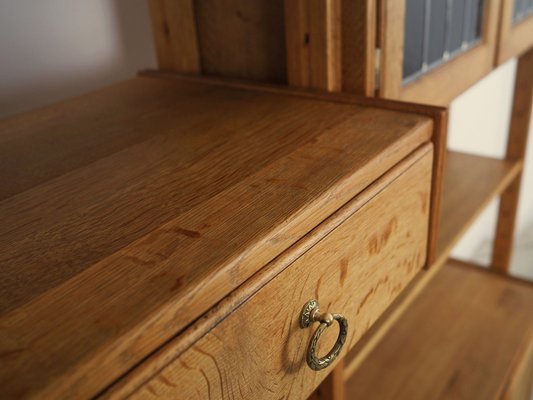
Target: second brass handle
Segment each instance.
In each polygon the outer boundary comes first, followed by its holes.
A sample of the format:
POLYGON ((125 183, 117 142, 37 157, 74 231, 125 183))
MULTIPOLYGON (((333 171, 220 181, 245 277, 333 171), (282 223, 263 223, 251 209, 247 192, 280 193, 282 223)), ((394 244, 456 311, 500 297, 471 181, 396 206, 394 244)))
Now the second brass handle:
POLYGON ((327 367, 337 358, 345 343, 348 330, 348 322, 346 318, 340 314, 321 313, 319 309, 319 303, 315 300, 310 300, 304 307, 300 316, 300 327, 307 328, 314 322, 320 322, 319 326, 311 338, 306 357, 308 366, 315 371, 321 370, 327 367), (337 321, 339 325, 339 334, 336 342, 331 350, 323 357, 317 357, 317 346, 320 338, 325 329, 332 325, 333 321, 337 321))

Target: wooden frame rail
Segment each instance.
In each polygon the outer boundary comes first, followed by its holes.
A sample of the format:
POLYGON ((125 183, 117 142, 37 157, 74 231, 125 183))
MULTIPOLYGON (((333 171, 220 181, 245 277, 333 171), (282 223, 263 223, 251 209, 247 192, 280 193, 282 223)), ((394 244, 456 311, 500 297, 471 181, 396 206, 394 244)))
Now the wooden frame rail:
POLYGON ((515 23, 513 20, 513 10, 514 2, 519 0, 502 0, 501 5, 499 31, 498 48, 495 61, 495 65, 501 64, 512 57, 517 56, 528 50, 533 44, 533 15, 530 15, 524 19, 515 23))
MULTIPOLYGON (((506 155, 506 159, 510 161, 523 161, 527 144, 533 101, 533 47, 528 52, 519 57, 515 81, 515 87, 506 155)), ((491 267, 496 270, 506 273, 510 267, 514 235, 516 228, 516 221, 522 176, 522 171, 514 179, 512 183, 502 195, 499 208, 496 232, 493 248, 491 267)))
POLYGON ((378 92, 380 97, 432 104, 447 105, 457 96, 492 70, 496 44, 498 22, 499 2, 495 0, 486 0, 483 14, 481 36, 481 43, 450 61, 423 75, 415 81, 405 85, 402 81, 402 74, 405 14, 406 0, 380 0, 380 12, 378 18, 380 57, 380 85, 378 92))

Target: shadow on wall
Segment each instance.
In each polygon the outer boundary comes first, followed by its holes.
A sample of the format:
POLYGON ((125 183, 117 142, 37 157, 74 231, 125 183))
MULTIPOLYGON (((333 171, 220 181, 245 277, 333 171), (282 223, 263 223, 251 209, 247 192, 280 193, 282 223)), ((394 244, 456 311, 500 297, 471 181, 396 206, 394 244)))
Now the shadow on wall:
POLYGON ((155 51, 153 47, 152 34, 149 19, 149 13, 146 0, 113 0, 115 17, 118 27, 121 44, 123 68, 135 71, 149 67, 155 67, 155 51), (132 6, 134 2, 136 6, 132 6))
POLYGON ((52 0, 38 6, 6 0, 0 0, 4 17, 0 16, 0 35, 0 48, 2 75, 0 79, 0 117, 17 114, 87 92, 133 76, 140 69, 155 66, 155 61, 146 0, 96 0, 89 4, 84 0, 69 0, 66 6, 63 1, 52 0), (2 23, 8 18, 7 24, 2 23))

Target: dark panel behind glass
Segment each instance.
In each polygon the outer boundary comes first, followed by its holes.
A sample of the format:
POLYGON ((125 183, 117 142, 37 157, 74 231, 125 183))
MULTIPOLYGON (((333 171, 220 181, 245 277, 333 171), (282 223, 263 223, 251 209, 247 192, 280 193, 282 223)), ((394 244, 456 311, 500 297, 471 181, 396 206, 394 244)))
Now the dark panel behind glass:
POLYGON ((464 40, 469 43, 475 40, 480 37, 481 32, 482 12, 482 0, 467 0, 466 3, 465 19, 465 23, 464 40))
POLYGON ((468 42, 468 38, 473 30, 472 26, 474 22, 472 19, 472 14, 473 10, 472 8, 473 0, 464 0, 464 4, 463 25, 463 31, 462 38, 463 44, 467 43, 468 42))
POLYGON ((404 51, 403 74, 404 78, 413 74, 420 70, 422 68, 423 58, 423 44, 424 24, 425 0, 406 0, 406 8, 404 36, 404 51))
POLYGON ((514 2, 513 17, 513 21, 516 21, 520 19, 524 11, 526 2, 523 0, 515 0, 514 2))
POLYGON ((463 42, 463 28, 464 24, 465 4, 465 0, 453 0, 451 7, 451 18, 449 30, 449 41, 446 49, 448 53, 452 53, 460 49, 463 42))
POLYGON ((513 17, 513 22, 516 23, 533 14, 533 0, 514 0, 513 17))
MULTIPOLYGON (((404 82, 409 81, 440 65, 476 44, 480 39, 484 0, 406 0, 406 6, 403 73, 404 82)), ((521 1, 533 1, 533 0, 517 0, 521 1)))
POLYGON ((430 5, 429 19, 430 17, 429 26, 430 26, 429 33, 428 58, 428 64, 431 64, 439 60, 443 57, 445 49, 446 37, 445 33, 446 31, 446 4, 448 0, 431 0, 430 5))

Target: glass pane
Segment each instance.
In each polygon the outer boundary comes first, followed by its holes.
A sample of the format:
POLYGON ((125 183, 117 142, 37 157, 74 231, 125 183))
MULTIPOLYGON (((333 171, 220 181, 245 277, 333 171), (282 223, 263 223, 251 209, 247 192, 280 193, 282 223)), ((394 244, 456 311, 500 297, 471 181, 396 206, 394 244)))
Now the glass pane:
POLYGON ((513 15, 513 21, 517 21, 521 18, 524 11, 525 5, 525 1, 521 0, 515 0, 514 4, 513 15))
POLYGON ((475 37, 477 38, 481 38, 482 26, 484 14, 484 0, 475 0, 475 10, 474 17, 476 22, 475 25, 475 37))
POLYGON ((517 23, 533 14, 533 0, 515 0, 514 4, 513 13, 513 22, 517 23))
POLYGON ((533 0, 528 0, 530 1, 525 0, 527 1, 527 5, 525 5, 524 16, 525 17, 529 17, 533 12, 533 0))
POLYGON ((428 56, 427 64, 432 64, 441 59, 444 54, 446 38, 446 25, 445 27, 446 19, 446 6, 447 0, 431 0, 430 5, 429 20, 429 33, 428 56))
POLYGON ((465 2, 464 0, 451 0, 451 13, 449 31, 448 30, 449 39, 447 49, 448 53, 452 53, 460 49, 462 45, 463 41, 463 28, 464 24, 465 2))
POLYGON ((471 43, 480 38, 481 32, 481 24, 483 15, 482 12, 483 0, 467 0, 467 5, 466 3, 467 10, 465 14, 465 33, 464 37, 466 42, 471 43))
POLYGON ((425 0, 406 0, 406 10, 404 34, 404 51, 403 74, 404 79, 420 71, 422 67, 423 59, 423 44, 424 22, 425 0))
MULTIPOLYGON (((408 82, 456 57, 476 43, 480 39, 484 0, 406 0, 406 6, 403 73, 404 82, 408 82)), ((533 0, 519 0, 523 1, 533 1, 533 0)))

